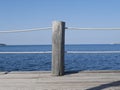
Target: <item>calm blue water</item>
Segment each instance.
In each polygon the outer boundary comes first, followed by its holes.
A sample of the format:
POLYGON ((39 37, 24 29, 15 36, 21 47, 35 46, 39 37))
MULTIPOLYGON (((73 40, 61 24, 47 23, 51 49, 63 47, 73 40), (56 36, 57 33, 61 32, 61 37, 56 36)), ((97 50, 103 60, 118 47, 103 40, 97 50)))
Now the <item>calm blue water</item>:
MULTIPOLYGON (((110 53, 112 54, 65 54, 65 69, 66 71, 75 70, 120 70, 120 54, 110 53)), ((46 71, 51 70, 51 54, 0 54, 0 71, 39 71, 37 70, 41 71, 46 70, 46 71)), ((65 51, 117 51, 119 50, 120 52, 120 45, 105 45, 95 44, 93 45, 66 45, 65 47, 65 51)), ((17 51, 51 51, 51 45, 18 45, 14 46, 0 46, 0 52, 17 51)))

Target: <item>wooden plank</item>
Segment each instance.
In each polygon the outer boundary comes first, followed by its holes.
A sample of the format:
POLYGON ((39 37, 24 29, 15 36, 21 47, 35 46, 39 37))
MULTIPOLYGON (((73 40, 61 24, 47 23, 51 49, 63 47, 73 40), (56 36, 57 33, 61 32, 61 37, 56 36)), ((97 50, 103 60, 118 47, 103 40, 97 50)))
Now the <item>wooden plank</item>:
POLYGON ((52 75, 57 76, 65 75, 64 74, 64 43, 65 39, 64 41, 65 37, 65 22, 62 22, 54 21, 52 26, 53 30, 52 41, 52 75))
POLYGON ((9 73, 4 72, 0 72, 0 90, 120 90, 120 71, 114 71, 110 70, 112 71, 85 71, 73 73, 68 73, 61 77, 55 77, 51 75, 51 72, 45 72, 37 71, 31 72, 33 71, 21 72, 7 72, 9 73))

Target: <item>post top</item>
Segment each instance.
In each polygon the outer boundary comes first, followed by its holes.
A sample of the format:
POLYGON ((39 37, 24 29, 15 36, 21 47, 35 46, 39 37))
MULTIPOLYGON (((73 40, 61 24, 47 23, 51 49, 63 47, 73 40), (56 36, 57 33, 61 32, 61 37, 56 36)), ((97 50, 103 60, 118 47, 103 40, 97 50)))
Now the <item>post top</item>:
POLYGON ((53 21, 53 23, 66 23, 63 21, 53 21))

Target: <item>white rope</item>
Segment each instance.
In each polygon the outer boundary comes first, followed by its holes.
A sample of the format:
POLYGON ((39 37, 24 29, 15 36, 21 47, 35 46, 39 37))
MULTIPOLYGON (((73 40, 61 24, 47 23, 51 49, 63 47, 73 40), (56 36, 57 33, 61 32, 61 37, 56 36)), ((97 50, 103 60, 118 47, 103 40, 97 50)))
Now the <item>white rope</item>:
MULTIPOLYGON (((30 29, 16 30, 12 30, 4 31, 0 31, 0 33, 11 33, 24 32, 36 31, 43 30, 49 30, 53 28, 51 27, 47 27, 45 28, 36 28, 30 29)), ((71 27, 67 27, 64 29, 75 30, 120 30, 120 28, 79 28, 71 27)))
POLYGON ((0 54, 51 54, 53 52, 49 51, 43 51, 39 52, 0 52, 0 54))
POLYGON ((0 31, 0 33, 11 33, 24 32, 36 31, 43 30, 49 30, 53 28, 51 27, 47 27, 45 28, 36 28, 30 29, 18 30, 14 30, 4 31, 0 31))
POLYGON ((120 30, 120 28, 80 28, 70 27, 66 27, 66 29, 73 30, 120 30))
MULTIPOLYGON (((70 54, 104 54, 107 53, 105 54, 114 53, 120 53, 120 51, 65 51, 65 53, 70 54)), ((43 51, 39 52, 0 52, 0 54, 51 54, 53 52, 51 51, 43 51)))
POLYGON ((101 53, 105 54, 104 53, 110 54, 108 53, 120 53, 120 51, 68 51, 65 53, 72 54, 103 54, 101 53))

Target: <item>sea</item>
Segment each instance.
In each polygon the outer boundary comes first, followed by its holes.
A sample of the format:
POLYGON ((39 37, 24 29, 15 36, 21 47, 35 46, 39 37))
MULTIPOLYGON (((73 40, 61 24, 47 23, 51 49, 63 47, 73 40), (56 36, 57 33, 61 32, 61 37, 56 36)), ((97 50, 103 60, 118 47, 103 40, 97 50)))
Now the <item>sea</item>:
MULTIPOLYGON (((76 71, 93 70, 120 70, 120 53, 75 53, 67 54, 66 52, 65 57, 65 71, 76 71)), ((48 53, 50 54, 0 54, 0 71, 50 71, 51 69, 51 56, 52 54, 48 53)), ((65 45, 65 51, 120 51, 120 44, 79 44, 75 45, 65 45)), ((0 52, 33 52, 37 51, 39 52, 50 51, 52 50, 52 46, 50 45, 9 45, 5 46, 0 46, 0 52)))

